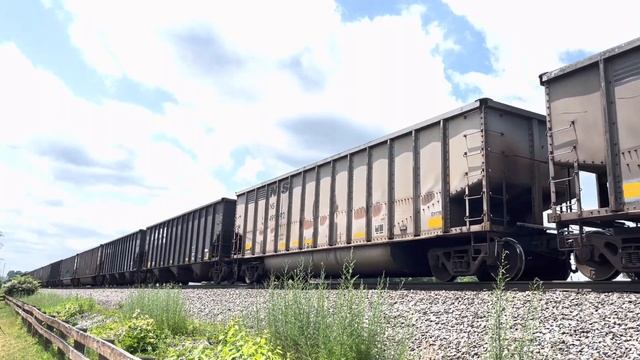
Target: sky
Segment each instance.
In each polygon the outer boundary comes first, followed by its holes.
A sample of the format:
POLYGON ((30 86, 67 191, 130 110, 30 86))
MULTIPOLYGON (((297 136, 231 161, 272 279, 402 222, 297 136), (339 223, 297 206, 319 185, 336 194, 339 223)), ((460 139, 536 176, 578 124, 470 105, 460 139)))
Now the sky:
POLYGON ((29 270, 105 242, 224 196, 233 198, 236 191, 485 96, 537 112, 544 112, 544 98, 538 75, 640 35, 636 2, 563 1, 464 1, 460 0, 394 1, 371 0, 193 1, 112 1, 0 0, 0 230, 3 234, 0 255, 7 269, 29 270))

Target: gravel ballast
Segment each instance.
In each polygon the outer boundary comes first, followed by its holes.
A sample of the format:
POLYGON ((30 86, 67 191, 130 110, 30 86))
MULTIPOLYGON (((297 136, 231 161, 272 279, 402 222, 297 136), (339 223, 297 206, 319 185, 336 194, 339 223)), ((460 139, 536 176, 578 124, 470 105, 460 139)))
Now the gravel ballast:
MULTIPOLYGON (((541 294, 540 324, 535 334, 534 357, 544 359, 640 359, 640 294, 550 291, 541 294)), ((487 348, 487 337, 490 320, 492 292, 426 291, 384 291, 386 313, 393 328, 408 330, 412 336, 411 350, 422 359, 473 359, 482 357, 487 348)), ((182 291, 190 314, 199 320, 219 322, 235 318, 249 312, 258 311, 267 298, 268 290, 246 289, 186 289, 182 291)), ((58 293, 93 297, 102 305, 111 307, 115 306, 136 290, 122 289, 46 289, 58 293)), ((535 294, 528 292, 509 292, 508 310, 512 327, 517 331, 524 325, 522 320, 535 294)))

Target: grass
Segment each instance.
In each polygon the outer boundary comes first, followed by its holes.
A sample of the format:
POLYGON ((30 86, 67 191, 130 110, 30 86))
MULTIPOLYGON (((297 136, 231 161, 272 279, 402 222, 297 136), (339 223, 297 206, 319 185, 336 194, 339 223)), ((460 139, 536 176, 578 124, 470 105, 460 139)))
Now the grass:
POLYGON ((69 301, 67 297, 53 293, 47 292, 41 292, 39 291, 33 295, 25 297, 22 297, 19 299, 31 305, 36 307, 44 312, 48 309, 50 309, 65 303, 69 301))
POLYGON ((403 359, 408 357, 408 348, 406 339, 399 333, 393 341, 388 337, 390 333, 384 313, 381 288, 377 290, 367 291, 356 284, 356 278, 351 275, 352 265, 345 267, 340 288, 336 291, 328 290, 322 282, 310 282, 310 274, 299 269, 280 280, 271 281, 266 305, 257 309, 254 317, 249 320, 258 331, 269 334, 271 342, 293 359, 403 359))
POLYGON ((97 313, 101 311, 95 300, 91 298, 76 296, 70 296, 66 297, 55 294, 39 292, 33 295, 21 298, 21 300, 34 306, 44 313, 71 324, 75 326, 83 315, 97 313))
POLYGON ((180 289, 165 288, 161 289, 143 289, 139 290, 122 304, 120 310, 125 317, 132 317, 137 312, 138 314, 150 317, 161 330, 165 330, 173 334, 178 335, 185 334, 189 329, 192 322, 188 316, 185 307, 184 301, 182 298, 180 289))
POLYGON ((30 335, 22 324, 17 314, 7 305, 3 302, 0 302, 0 327, 3 331, 0 331, 0 359, 11 360, 37 359, 44 360, 55 359, 54 353, 45 351, 35 338, 30 335))

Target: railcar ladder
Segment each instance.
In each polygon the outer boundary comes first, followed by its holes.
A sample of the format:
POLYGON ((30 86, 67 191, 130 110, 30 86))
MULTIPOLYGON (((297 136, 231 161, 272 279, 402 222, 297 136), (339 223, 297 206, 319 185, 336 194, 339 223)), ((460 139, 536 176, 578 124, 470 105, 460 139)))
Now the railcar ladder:
MULTIPOLYGON (((469 230, 471 221, 483 220, 488 209, 483 208, 482 214, 478 217, 471 217, 470 210, 470 201, 478 199, 483 200, 485 193, 484 187, 479 194, 470 194, 470 188, 471 180, 477 177, 481 177, 485 175, 486 161, 479 171, 472 172, 469 162, 469 158, 475 156, 481 155, 485 154, 483 145, 479 150, 471 151, 468 140, 468 136, 478 133, 482 131, 477 131, 464 135, 466 151, 463 155, 465 159, 466 168, 465 177, 465 218, 467 229, 469 230)), ((498 199, 502 201, 502 217, 495 217, 491 214, 491 220, 501 221, 505 227, 508 221, 507 208, 507 201, 506 174, 504 174, 502 178, 502 190, 501 194, 494 194, 489 188, 488 192, 489 200, 488 206, 491 207, 491 199, 498 199)), ((487 134, 492 133, 502 136, 505 135, 501 132, 486 130, 487 134)), ((505 156, 502 152, 498 154, 505 156)), ((487 150, 487 152, 491 152, 491 150, 487 150)))
POLYGON ((482 201, 484 197, 484 189, 481 190, 479 194, 471 194, 470 189, 473 178, 482 178, 485 174, 485 166, 481 166, 480 170, 472 172, 469 162, 469 158, 477 156, 481 156, 484 157, 484 149, 481 145, 479 150, 470 151, 468 137, 475 134, 479 134, 483 131, 480 130, 463 135, 465 140, 465 151, 463 155, 465 159, 466 168, 465 177, 465 192, 464 196, 465 204, 465 215, 464 219, 466 223, 467 230, 470 230, 471 222, 484 219, 486 209, 483 208, 482 214, 476 217, 472 217, 471 213, 470 204, 471 201, 479 200, 482 201))
MULTIPOLYGON (((582 206, 580 180, 579 159, 577 148, 578 143, 577 132, 575 124, 576 119, 572 119, 567 126, 558 129, 552 130, 548 122, 547 132, 549 148, 551 204, 552 215, 573 212, 575 206, 580 218, 582 215, 582 206), (556 178, 555 169, 555 162, 556 156, 568 154, 574 154, 573 167, 567 169, 567 175, 560 178, 556 178), (571 145, 556 150, 552 135, 567 132, 574 137, 567 142, 571 145), (556 188, 561 187, 565 189, 566 201, 558 202, 557 193, 556 188), (571 181, 574 180, 574 189, 575 199, 572 199, 572 191, 571 181)), ((583 225, 579 221, 577 231, 570 226, 558 229, 557 240, 559 250, 573 250, 581 247, 583 242, 583 225)))

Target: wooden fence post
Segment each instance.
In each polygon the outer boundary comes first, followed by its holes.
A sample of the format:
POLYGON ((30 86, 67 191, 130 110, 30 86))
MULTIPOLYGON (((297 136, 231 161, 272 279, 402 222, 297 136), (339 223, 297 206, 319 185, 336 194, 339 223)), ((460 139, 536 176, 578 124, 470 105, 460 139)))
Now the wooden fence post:
MULTIPOLYGON (((82 354, 85 354, 85 345, 78 340, 74 340, 74 344, 73 345, 74 349, 75 349, 82 354)), ((87 330, 89 330, 85 327, 78 327, 77 329, 82 332, 86 333, 87 330)))
MULTIPOLYGON (((51 346, 51 341, 45 337, 43 337, 45 351, 49 351, 51 346)), ((45 324, 39 321, 45 328, 46 329, 52 332, 53 332, 54 328, 51 326, 47 324, 45 324)))
MULTIPOLYGON (((60 337, 63 341, 68 343, 68 337, 63 332, 58 329, 55 329, 54 333, 60 337)), ((57 358, 60 359, 66 359, 66 355, 63 349, 59 348, 57 348, 57 358)))
MULTIPOLYGON (((26 321, 27 325, 28 332, 33 336, 39 338, 38 333, 34 326, 26 319, 23 319, 26 321)), ((25 309, 26 310, 23 310, 27 315, 32 317, 33 315, 31 312, 25 309)))

